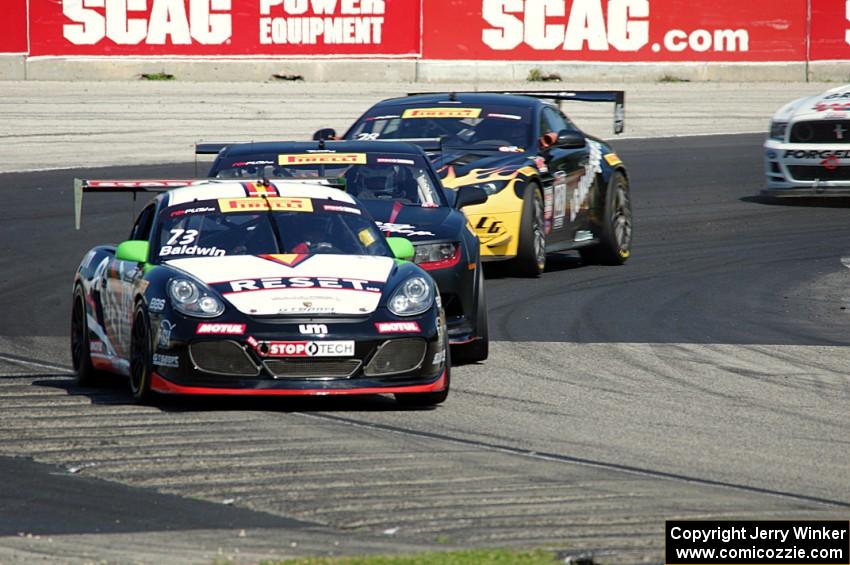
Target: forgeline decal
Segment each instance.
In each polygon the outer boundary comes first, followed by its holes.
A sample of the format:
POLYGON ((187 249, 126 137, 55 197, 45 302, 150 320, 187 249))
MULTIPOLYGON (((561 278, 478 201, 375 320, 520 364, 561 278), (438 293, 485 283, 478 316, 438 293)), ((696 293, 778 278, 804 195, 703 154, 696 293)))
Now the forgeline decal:
POLYGON ((418 323, 414 321, 408 322, 376 322, 375 326, 379 334, 400 333, 420 333, 420 327, 418 323))
POLYGON ((215 247, 200 247, 196 245, 176 245, 178 246, 165 245, 160 250, 158 255, 161 257, 172 256, 202 256, 221 257, 226 255, 226 251, 215 247))
POLYGON ((609 153, 604 156, 606 161, 611 167, 615 167, 622 164, 622 162, 616 153, 609 153))
POLYGON ((409 236, 435 236, 433 232, 421 230, 418 230, 416 226, 409 224, 402 224, 377 221, 376 222, 381 232, 387 232, 409 236))
POLYGON ((206 322, 197 324, 196 333, 198 335, 244 335, 246 328, 246 324, 230 323, 212 323, 206 322))
POLYGON ((478 118, 483 110, 480 108, 460 108, 439 107, 435 108, 428 108, 406 109, 402 115, 402 119, 439 118, 478 118))
POLYGON ((312 165, 335 164, 367 164, 367 154, 363 153, 308 153, 306 154, 300 154, 278 155, 278 165, 312 165))
MULTIPOLYGON (((381 293, 384 283, 359 279, 349 278, 323 277, 302 277, 276 277, 268 278, 235 280, 224 283, 217 283, 212 286, 216 289, 226 294, 256 291, 315 288, 320 289, 347 290, 376 293, 381 293)), ((309 305, 304 307, 309 309, 309 305)))
POLYGON ((179 368, 179 358, 176 356, 166 355, 155 353, 152 358, 152 363, 157 366, 173 368, 179 368))
POLYGON ((846 150, 786 150, 783 154, 783 158, 804 159, 816 159, 821 160, 830 158, 843 159, 850 159, 850 149, 846 150))
POLYGON ((218 199, 219 208, 222 213, 238 212, 269 211, 313 212, 312 200, 308 198, 274 197, 266 198, 255 198, 247 197, 245 198, 228 198, 218 199))
POLYGON ((259 342, 255 350, 263 357, 352 357, 355 352, 355 341, 273 341, 259 342))
POLYGON ((571 200, 570 213, 571 221, 574 221, 579 212, 586 203, 587 196, 596 179, 596 175, 602 172, 601 162, 602 158, 602 147, 600 143, 590 139, 587 140, 589 151, 588 159, 584 174, 580 179, 577 187, 573 192, 571 200))

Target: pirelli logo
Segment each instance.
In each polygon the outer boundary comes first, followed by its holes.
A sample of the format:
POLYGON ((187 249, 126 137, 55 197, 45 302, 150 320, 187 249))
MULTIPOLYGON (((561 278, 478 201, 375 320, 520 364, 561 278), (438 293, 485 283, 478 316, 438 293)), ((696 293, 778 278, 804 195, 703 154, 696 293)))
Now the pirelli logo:
POLYGON ((483 109, 477 108, 456 108, 444 107, 442 108, 425 108, 409 109, 405 110, 402 116, 403 119, 430 118, 456 118, 460 119, 467 118, 479 118, 483 109))
POLYGON ((243 198, 221 199, 218 200, 220 211, 223 213, 242 212, 259 211, 282 211, 313 212, 312 201, 308 198, 295 198, 271 197, 269 198, 243 198))
POLYGON ((367 155, 364 153, 313 153, 311 154, 298 154, 278 155, 278 165, 313 165, 336 164, 367 164, 367 155))

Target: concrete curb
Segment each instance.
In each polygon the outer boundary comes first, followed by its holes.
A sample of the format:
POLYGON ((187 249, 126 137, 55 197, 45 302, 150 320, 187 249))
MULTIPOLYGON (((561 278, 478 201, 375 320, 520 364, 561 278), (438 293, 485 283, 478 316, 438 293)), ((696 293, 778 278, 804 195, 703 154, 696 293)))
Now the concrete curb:
POLYGON ((250 82, 274 80, 278 77, 299 77, 308 82, 439 82, 462 80, 473 83, 491 83, 525 81, 534 68, 547 75, 558 74, 564 82, 612 82, 693 81, 740 82, 829 81, 850 82, 850 62, 818 62, 807 65, 803 62, 764 63, 605 63, 502 61, 452 61, 397 59, 241 59, 137 58, 27 57, 23 55, 0 56, 0 80, 105 81, 122 81, 139 79, 143 74, 166 73, 181 81, 200 82, 250 82))

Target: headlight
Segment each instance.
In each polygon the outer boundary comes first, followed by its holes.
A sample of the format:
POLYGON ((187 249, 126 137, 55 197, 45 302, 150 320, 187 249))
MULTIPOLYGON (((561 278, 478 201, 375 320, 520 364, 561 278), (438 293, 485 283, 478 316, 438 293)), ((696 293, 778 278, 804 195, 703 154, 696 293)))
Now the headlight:
POLYGON ((438 243, 436 244, 421 244, 415 246, 415 251, 414 262, 422 267, 426 269, 433 268, 442 268, 454 265, 459 259, 459 246, 455 243, 438 243))
POLYGON ((183 278, 170 279, 168 286, 169 295, 175 309, 184 314, 195 317, 210 318, 221 315, 224 311, 224 304, 207 290, 199 287, 194 281, 183 278))
POLYGON ((432 282, 424 277, 420 276, 412 276, 399 285, 399 286, 393 293, 388 302, 388 307, 391 312, 398 316, 412 316, 421 314, 428 310, 432 305, 434 300, 434 292, 432 282))
POLYGON ((779 122, 775 121, 771 122, 770 133, 770 138, 775 139, 780 141, 784 141, 786 131, 788 124, 787 122, 779 122))

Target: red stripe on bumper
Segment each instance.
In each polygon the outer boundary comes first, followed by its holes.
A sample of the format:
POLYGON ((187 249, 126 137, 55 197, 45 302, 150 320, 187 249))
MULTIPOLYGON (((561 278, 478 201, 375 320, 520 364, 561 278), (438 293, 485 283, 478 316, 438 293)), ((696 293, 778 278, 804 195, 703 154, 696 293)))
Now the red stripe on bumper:
POLYGON ((246 396, 316 396, 384 394, 395 393, 421 393, 438 392, 444 390, 446 385, 446 375, 444 370, 440 377, 433 383, 422 385, 344 389, 240 389, 193 387, 174 384, 155 372, 152 373, 151 388, 154 392, 166 394, 246 396))

